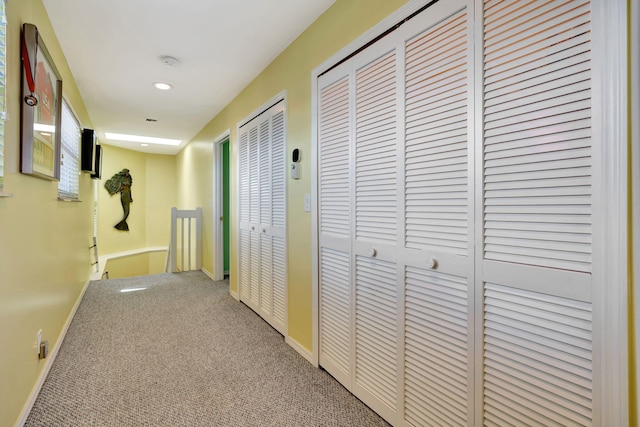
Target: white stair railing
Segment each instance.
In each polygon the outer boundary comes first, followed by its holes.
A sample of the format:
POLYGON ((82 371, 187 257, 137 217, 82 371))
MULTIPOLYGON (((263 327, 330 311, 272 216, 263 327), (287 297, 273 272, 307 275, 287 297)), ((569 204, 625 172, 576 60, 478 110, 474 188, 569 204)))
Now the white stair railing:
POLYGON ((168 255, 170 271, 173 272, 197 270, 201 270, 202 266, 202 208, 197 208, 193 210, 178 210, 176 207, 172 208, 171 231, 171 241, 169 247, 168 255), (192 261, 192 255, 195 259, 195 265, 192 261), (193 220, 196 225, 191 225, 193 220), (180 240, 180 245, 177 244, 180 240), (185 257, 187 262, 185 264, 185 257))

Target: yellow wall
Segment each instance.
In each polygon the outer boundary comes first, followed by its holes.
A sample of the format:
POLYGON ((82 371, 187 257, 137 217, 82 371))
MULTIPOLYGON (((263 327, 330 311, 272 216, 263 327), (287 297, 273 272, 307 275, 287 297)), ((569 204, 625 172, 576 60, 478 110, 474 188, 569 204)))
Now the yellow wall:
MULTIPOLYGON (((148 247, 168 246, 170 237, 171 208, 176 206, 176 157, 168 155, 148 154, 103 144, 103 169, 98 191, 98 247, 100 255, 103 255, 148 247), (124 217, 119 194, 111 196, 104 187, 105 182, 118 172, 125 168, 130 170, 133 183, 131 189, 133 202, 130 206, 130 214, 127 220, 129 231, 118 230, 113 227, 124 217)), ((133 269, 131 275, 135 275, 133 269)))
POLYGON ((312 292, 311 215, 304 211, 303 196, 311 191, 311 71, 335 53, 404 4, 405 0, 339 0, 315 22, 279 56, 220 113, 210 122, 178 156, 178 203, 181 208, 192 208, 201 205, 204 209, 204 243, 203 266, 213 272, 212 190, 213 165, 213 140, 227 129, 231 130, 231 289, 237 292, 237 240, 234 232, 237 228, 237 162, 236 127, 238 122, 285 89, 287 93, 287 150, 289 155, 293 148, 300 148, 303 161, 301 179, 287 181, 288 309, 288 335, 308 350, 312 351, 312 292))
POLYGON ((22 23, 35 23, 62 77, 64 96, 77 114, 83 127, 93 127, 40 0, 7 1, 8 24, 6 74, 8 120, 5 126, 5 192, 14 194, 14 198, 0 199, 0 427, 14 425, 45 364, 36 355, 36 333, 41 328, 43 332, 43 338, 49 341, 50 349, 55 345, 63 327, 90 274, 90 245, 92 233, 92 189, 90 177, 84 173, 80 178, 80 198, 84 203, 57 202, 57 183, 19 174, 21 83, 20 41, 22 23))

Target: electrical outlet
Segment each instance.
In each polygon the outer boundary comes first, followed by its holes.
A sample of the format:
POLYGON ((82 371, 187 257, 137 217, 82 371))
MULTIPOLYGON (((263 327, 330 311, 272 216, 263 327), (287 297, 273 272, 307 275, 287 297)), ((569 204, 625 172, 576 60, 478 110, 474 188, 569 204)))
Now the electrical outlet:
POLYGON ((39 356, 40 353, 40 349, 42 341, 42 330, 40 329, 37 333, 37 338, 36 351, 39 356))

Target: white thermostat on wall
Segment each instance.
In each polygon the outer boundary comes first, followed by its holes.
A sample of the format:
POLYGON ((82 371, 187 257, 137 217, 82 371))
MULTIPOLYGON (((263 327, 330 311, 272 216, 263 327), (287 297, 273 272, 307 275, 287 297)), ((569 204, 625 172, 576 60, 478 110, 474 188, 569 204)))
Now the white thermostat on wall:
POLYGON ((299 179, 300 177, 300 152, 297 148, 293 150, 292 155, 291 174, 291 178, 294 179, 299 179))

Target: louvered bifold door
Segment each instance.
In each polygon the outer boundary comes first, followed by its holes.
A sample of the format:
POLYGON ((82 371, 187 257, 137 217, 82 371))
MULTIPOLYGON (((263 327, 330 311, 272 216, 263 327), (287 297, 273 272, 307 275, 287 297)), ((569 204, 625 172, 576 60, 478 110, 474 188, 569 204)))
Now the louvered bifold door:
POLYGON ((259 311, 260 293, 260 233, 259 229, 260 209, 260 187, 259 178, 260 168, 259 135, 257 123, 252 122, 248 130, 249 136, 248 148, 249 184, 249 227, 248 231, 249 237, 250 254, 249 265, 249 298, 246 302, 254 311, 259 311))
POLYGON ((484 425, 592 425, 592 334, 591 267, 592 263, 591 96, 591 38, 590 5, 588 1, 546 1, 522 2, 488 1, 483 4, 483 64, 484 68, 482 169, 481 198, 484 204, 476 222, 482 225, 479 250, 483 304, 483 324, 480 337, 484 340, 482 413, 484 425))
POLYGON ((270 129, 269 140, 269 174, 263 178, 269 182, 269 187, 263 186, 270 195, 268 199, 263 196, 262 202, 267 204, 269 212, 268 221, 261 221, 262 237, 268 239, 270 254, 269 258, 270 264, 269 272, 270 276, 269 296, 268 301, 262 300, 261 304, 264 312, 263 317, 275 328, 282 333, 286 334, 287 310, 286 249, 285 245, 286 237, 286 175, 287 167, 286 156, 285 123, 284 101, 281 101, 269 110, 269 125, 270 129))
POLYGON ((239 130, 240 229, 239 238, 239 267, 240 299, 259 314, 279 332, 286 335, 287 311, 286 248, 286 134, 284 101, 280 101, 242 126, 239 130))
POLYGON ((273 269, 272 254, 272 240, 270 235, 267 231, 271 223, 271 200, 272 196, 271 185, 271 152, 270 148, 271 142, 270 115, 268 112, 258 117, 257 127, 258 131, 259 163, 259 198, 260 202, 259 215, 258 233, 260 241, 259 246, 260 257, 259 306, 259 310, 257 310, 261 316, 269 321, 271 317, 273 297, 272 286, 273 269))
POLYGON ((402 275, 404 283, 403 424, 412 426, 473 425, 473 348, 471 339, 473 312, 473 227, 472 173, 469 169, 472 124, 469 112, 473 109, 471 75, 472 56, 469 12, 464 1, 439 2, 425 14, 411 20, 403 30, 412 35, 404 42, 405 62, 404 174, 403 229, 402 275))
POLYGON ((351 238, 352 232, 351 209, 351 182, 350 173, 351 157, 352 89, 351 62, 342 65, 321 77, 318 82, 318 195, 317 199, 319 244, 318 249, 319 311, 319 364, 349 389, 351 389, 352 358, 351 349, 353 338, 352 330, 353 302, 351 282, 351 238))
POLYGON ((247 128, 240 128, 238 149, 239 155, 239 242, 238 248, 239 252, 239 292, 241 301, 248 301, 250 298, 250 261, 251 257, 250 250, 250 223, 249 219, 250 213, 250 178, 249 155, 249 133, 247 128))
POLYGON ((353 252, 355 295, 355 327, 354 392, 366 403, 391 420, 396 416, 399 400, 398 367, 400 332, 398 328, 399 298, 397 257, 398 243, 398 149, 401 142, 399 130, 400 90, 397 45, 395 38, 388 38, 378 42, 374 48, 365 50, 354 59, 355 76, 354 123, 354 154, 353 195, 354 207, 352 216, 354 227, 353 252))

